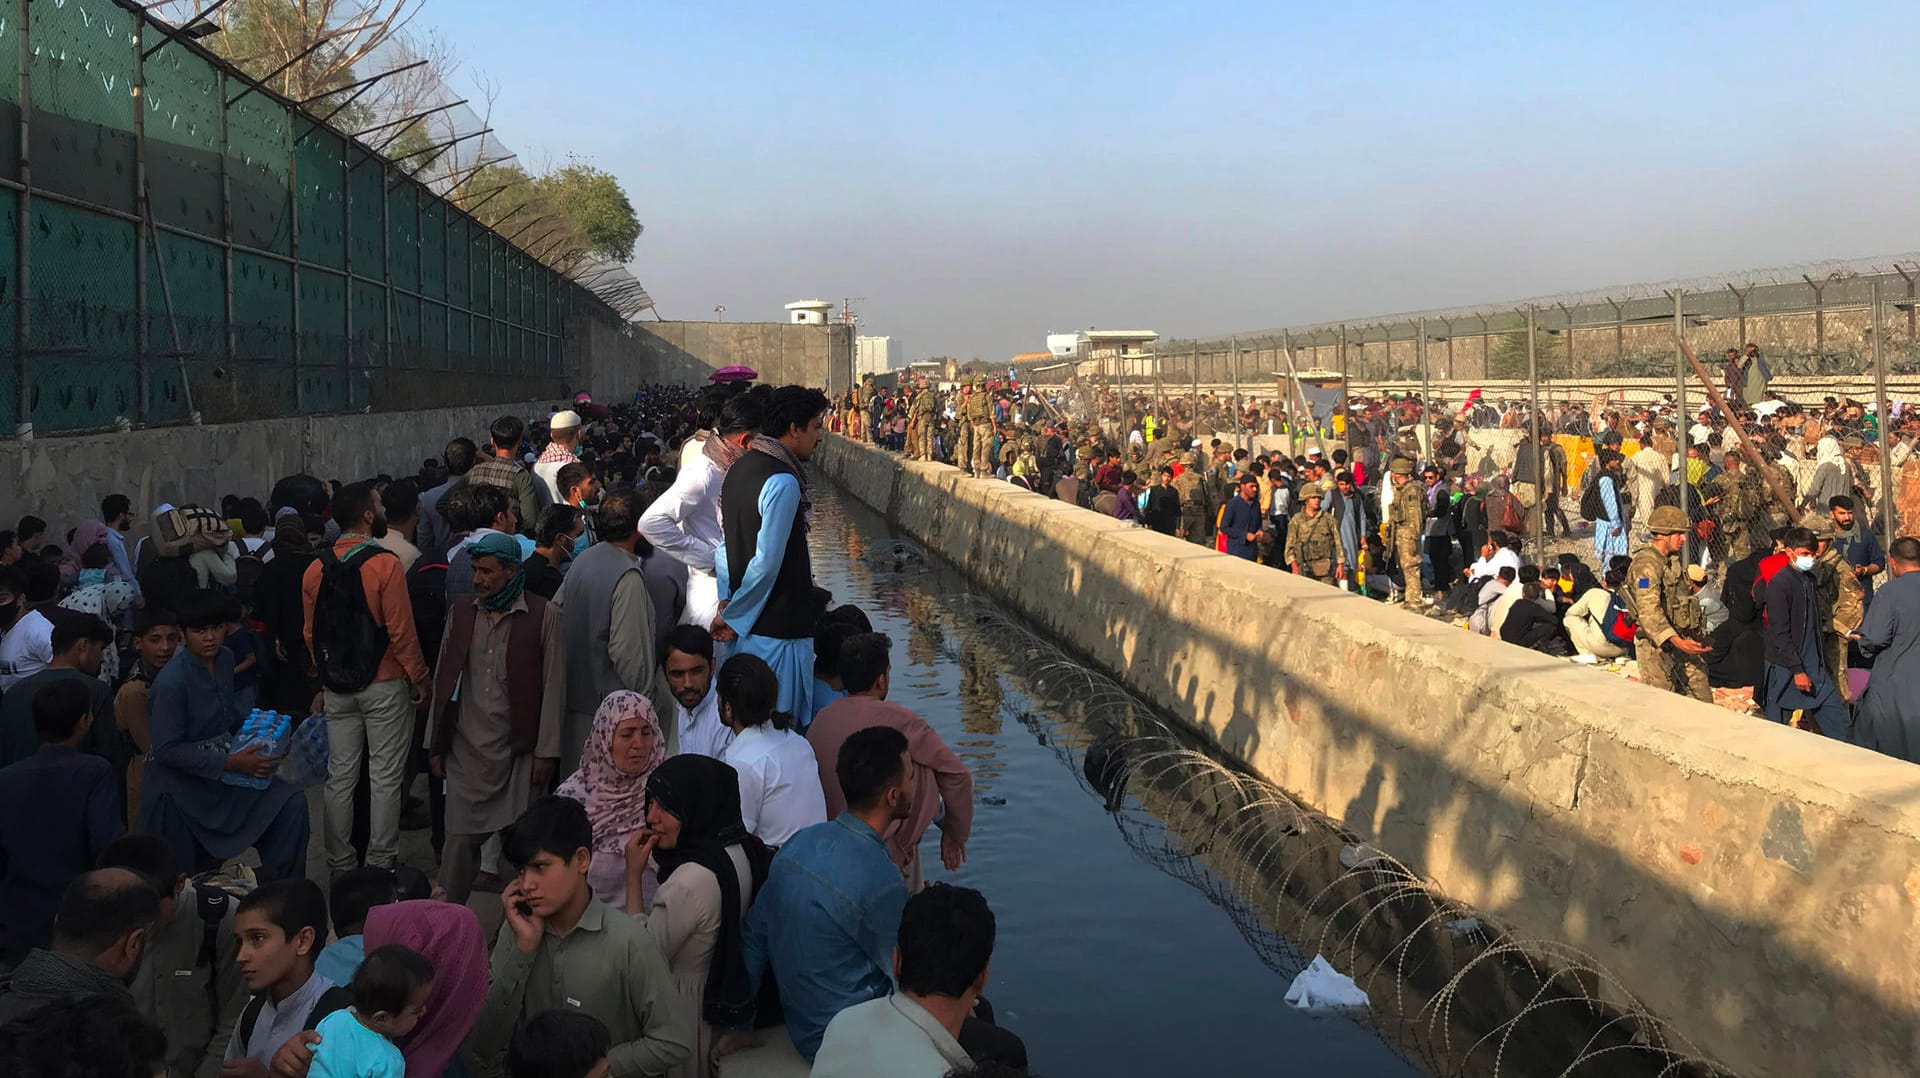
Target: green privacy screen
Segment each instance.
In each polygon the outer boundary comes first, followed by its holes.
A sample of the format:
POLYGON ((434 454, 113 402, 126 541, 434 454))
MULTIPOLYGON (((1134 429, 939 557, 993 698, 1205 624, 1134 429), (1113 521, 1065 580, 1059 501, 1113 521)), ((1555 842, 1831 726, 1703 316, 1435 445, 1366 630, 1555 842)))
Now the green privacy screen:
POLYGON ((218 421, 519 399, 563 385, 561 335, 566 316, 596 303, 585 291, 478 224, 396 166, 272 95, 114 0, 0 0, 0 350, 0 433, 82 431, 125 425, 218 421))

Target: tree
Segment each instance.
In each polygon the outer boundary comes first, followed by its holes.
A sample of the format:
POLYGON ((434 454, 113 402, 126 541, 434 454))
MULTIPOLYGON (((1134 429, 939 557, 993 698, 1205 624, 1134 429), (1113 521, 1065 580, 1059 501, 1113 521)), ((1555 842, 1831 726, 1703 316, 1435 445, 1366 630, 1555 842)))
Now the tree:
MULTIPOLYGON (((1500 379, 1527 379, 1529 375, 1526 331, 1524 318, 1509 319, 1509 327, 1492 346, 1487 357, 1486 377, 1500 379)), ((1560 335, 1536 328, 1535 343, 1535 370, 1541 379, 1569 377, 1571 372, 1560 335)))
POLYGON ((643 230, 632 205, 618 180, 610 173, 575 159, 571 163, 539 178, 535 183, 535 195, 555 207, 564 209, 584 248, 609 260, 623 263, 632 259, 635 243, 643 230))
MULTIPOLYGON (((422 0, 234 0, 215 11, 210 20, 222 30, 206 42, 217 54, 257 79, 266 79, 269 88, 295 101, 304 101, 351 84, 356 78, 354 68, 397 37, 418 11, 422 0)), ((201 5, 191 0, 163 0, 154 13, 176 23, 192 17, 201 5)))

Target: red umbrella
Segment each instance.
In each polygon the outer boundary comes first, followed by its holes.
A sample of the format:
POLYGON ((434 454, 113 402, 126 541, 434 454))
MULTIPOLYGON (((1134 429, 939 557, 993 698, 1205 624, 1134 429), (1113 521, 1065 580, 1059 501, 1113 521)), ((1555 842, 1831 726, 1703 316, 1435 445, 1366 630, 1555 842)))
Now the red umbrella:
POLYGON ((750 367, 742 365, 731 365, 718 370, 709 376, 709 382, 722 383, 738 381, 750 381, 757 378, 757 372, 750 367))

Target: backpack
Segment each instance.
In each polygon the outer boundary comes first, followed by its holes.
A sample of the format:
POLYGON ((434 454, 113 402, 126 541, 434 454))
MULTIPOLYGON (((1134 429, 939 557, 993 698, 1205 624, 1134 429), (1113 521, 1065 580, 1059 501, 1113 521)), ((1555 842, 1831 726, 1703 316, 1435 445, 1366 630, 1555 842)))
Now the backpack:
POLYGON ((213 510, 194 506, 179 506, 155 515, 152 542, 158 555, 166 557, 191 553, 195 551, 220 549, 233 539, 233 534, 226 520, 213 510))
MULTIPOLYGON (((313 1031, 322 1019, 335 1012, 349 1008, 353 1005, 353 995, 349 987, 335 986, 327 989, 316 1001, 303 1020, 302 1031, 313 1031)), ((238 1023, 239 1042, 243 1051, 247 1047, 268 997, 263 993, 252 997, 244 1008, 238 1023)))
MULTIPOLYGON (((264 564, 257 550, 247 550, 243 541, 239 552, 235 558, 235 594, 242 602, 250 604, 255 601, 259 579, 264 568, 264 564)), ((260 549, 265 550, 264 543, 260 549)))
POLYGON ((1605 517, 1605 509, 1604 500, 1598 485, 1599 477, 1599 468, 1591 471, 1583 482, 1579 503, 1579 513, 1582 520, 1589 521, 1599 521, 1605 517))
POLYGON ((436 657, 439 652, 449 611, 446 583, 449 567, 445 562, 427 563, 424 559, 407 574, 407 584, 416 630, 425 656, 436 657))
POLYGON ((1602 619, 1601 629, 1608 641, 1619 646, 1629 646, 1633 644, 1638 622, 1618 594, 1614 594, 1610 598, 1608 606, 1602 619))
POLYGON ((352 549, 344 561, 330 548, 319 554, 322 569, 312 614, 314 660, 323 687, 338 693, 360 692, 373 682, 390 642, 389 632, 376 621, 368 605, 360 568, 367 560, 381 555, 396 556, 369 540, 352 549))

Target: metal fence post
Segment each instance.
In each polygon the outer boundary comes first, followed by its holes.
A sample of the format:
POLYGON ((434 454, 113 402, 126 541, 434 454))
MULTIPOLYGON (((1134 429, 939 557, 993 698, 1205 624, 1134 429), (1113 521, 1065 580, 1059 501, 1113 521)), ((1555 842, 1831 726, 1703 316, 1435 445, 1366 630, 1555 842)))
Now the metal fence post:
POLYGON ((1231 369, 1234 398, 1233 413, 1230 421, 1233 434, 1233 442, 1236 448, 1242 448, 1241 406, 1242 404, 1239 377, 1241 358, 1241 351, 1237 336, 1232 338, 1231 369))
MULTIPOLYGON (((1679 451, 1679 506, 1683 514, 1690 514, 1692 493, 1688 476, 1688 452, 1690 440, 1690 425, 1686 402, 1686 390, 1689 372, 1687 359, 1680 345, 1685 336, 1684 289, 1675 289, 1673 293, 1674 313, 1676 392, 1675 390, 1676 427, 1679 451)), ((1683 561, 1690 564, 1693 555, 1694 531, 1689 527, 1682 550, 1683 561)))
MULTIPOLYGON (((224 362, 230 382, 237 382, 238 329, 236 321, 234 258, 234 227, 233 222, 230 161, 232 152, 230 137, 230 115, 233 102, 225 94, 231 77, 222 72, 218 80, 222 103, 219 128, 220 156, 219 168, 223 251, 223 265, 225 340, 224 362)), ((201 425, 201 416, 196 412, 190 416, 192 424, 201 425)), ((232 398, 237 411, 238 399, 236 390, 232 398)))
POLYGON ((1544 435, 1540 421, 1538 358, 1537 351, 1537 313, 1535 305, 1529 304, 1526 310, 1526 339, 1529 387, 1529 413, 1525 432, 1532 445, 1534 485, 1534 503, 1530 511, 1529 525, 1533 533, 1536 564, 1544 566, 1548 560, 1544 531, 1546 482, 1543 465, 1544 456, 1542 443, 1544 435))
POLYGON ((1418 318, 1416 355, 1420 373, 1423 423, 1425 434, 1425 454, 1428 461, 1437 459, 1433 438, 1433 406, 1430 388, 1426 318, 1418 318))
POLYGON ((17 202, 15 295, 16 307, 14 354, 16 437, 23 441, 31 440, 33 434, 32 413, 31 368, 28 357, 30 343, 31 245, 32 196, 30 118, 32 111, 31 80, 31 0, 19 0, 16 9, 19 28, 18 39, 18 178, 20 185, 17 202))
POLYGON ((1898 533, 1890 452, 1892 441, 1891 412, 1887 389, 1887 369, 1884 345, 1884 322, 1880 282, 1875 281, 1870 284, 1872 350, 1874 368, 1876 399, 1877 447, 1881 480, 1879 497, 1883 538, 1886 545, 1890 545, 1898 533))
POLYGON ((1196 340, 1190 353, 1191 397, 1191 409, 1188 438, 1189 442, 1198 437, 1199 407, 1198 345, 1196 340))

